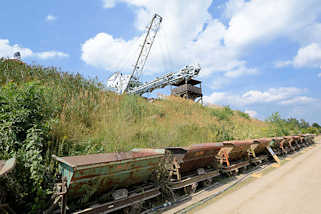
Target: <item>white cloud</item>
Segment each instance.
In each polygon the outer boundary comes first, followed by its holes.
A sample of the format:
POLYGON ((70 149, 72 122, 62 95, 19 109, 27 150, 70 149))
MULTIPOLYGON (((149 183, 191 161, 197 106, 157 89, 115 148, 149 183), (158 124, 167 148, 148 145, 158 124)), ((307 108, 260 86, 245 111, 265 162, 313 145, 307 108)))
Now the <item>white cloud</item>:
POLYGON ((34 55, 40 59, 44 59, 57 58, 64 58, 69 57, 69 55, 63 52, 55 51, 47 51, 43 52, 35 53, 34 55))
POLYGON ((49 14, 49 15, 46 16, 46 21, 50 22, 48 21, 54 21, 58 18, 57 17, 49 14))
POLYGON ((32 56, 33 52, 29 49, 28 48, 24 48, 18 45, 19 44, 10 45, 9 40, 5 39, 0 39, 0 57, 13 57, 14 53, 16 52, 20 52, 22 57, 27 57, 32 56))
POLYGON ((305 32, 302 30, 316 21, 321 11, 321 5, 318 0, 307 0, 303 1, 299 0, 270 0, 240 1, 230 0, 228 3, 227 11, 231 11, 229 8, 235 8, 231 14, 231 18, 229 22, 229 27, 226 34, 225 41, 228 46, 239 47, 239 48, 259 42, 268 42, 276 38, 285 36, 288 37, 299 38, 304 39, 305 32))
POLYGON ((271 88, 266 91, 252 90, 246 92, 240 95, 236 94, 233 94, 225 92, 215 92, 208 96, 204 96, 204 101, 210 103, 214 104, 218 104, 238 106, 244 106, 256 104, 272 103, 276 104, 280 104, 287 105, 285 104, 303 103, 312 102, 313 98, 303 96, 299 96, 307 90, 293 87, 282 87, 280 88, 271 88))
POLYGON ((243 101, 248 104, 253 103, 264 103, 275 102, 280 101, 299 94, 303 92, 303 90, 298 88, 292 87, 284 87, 280 88, 271 88, 266 91, 251 90, 245 93, 240 98, 245 100, 243 101))
POLYGON ((219 105, 230 105, 232 108, 245 109, 245 113, 247 113, 252 117, 260 118, 263 119, 264 115, 258 114, 256 112, 261 112, 264 114, 269 115, 273 112, 281 112, 283 116, 287 117, 306 118, 311 121, 316 121, 321 104, 321 100, 303 95, 308 90, 291 87, 284 87, 282 88, 271 88, 265 91, 259 91, 255 90, 248 91, 244 93, 238 94, 227 92, 215 92, 209 95, 203 97, 205 103, 219 105))
POLYGON ((305 46, 299 49, 296 56, 295 56, 293 60, 281 61, 279 61, 275 63, 275 67, 282 68, 280 67, 285 67, 291 65, 292 65, 297 68, 308 67, 312 68, 316 68, 321 67, 321 45, 318 43, 312 43, 310 44, 305 46))
POLYGON ((244 67, 241 67, 235 70, 229 71, 225 73, 225 76, 231 78, 235 78, 245 75, 249 75, 258 74, 258 70, 253 68, 247 68, 243 66, 244 67))
POLYGON ((231 18, 239 12, 245 7, 246 3, 244 0, 229 0, 227 3, 226 1, 224 15, 225 17, 230 19, 231 18))
POLYGON ((256 111, 252 110, 245 110, 245 114, 246 113, 251 117, 253 118, 257 116, 258 114, 256 111))
MULTIPOLYGON (((143 32, 155 12, 163 16, 163 21, 145 68, 145 75, 158 72, 163 73, 168 70, 174 71, 188 64, 199 63, 203 69, 199 75, 203 78, 207 78, 215 72, 220 74, 220 83, 214 83, 212 88, 219 88, 229 83, 234 79, 247 75, 254 75, 260 73, 259 68, 249 67, 244 57, 248 52, 244 50, 257 44, 269 42, 277 38, 289 38, 302 44, 306 41, 321 40, 321 26, 317 24, 317 19, 321 12, 321 5, 318 0, 308 0, 304 1, 298 0, 229 0, 225 5, 224 15, 228 20, 227 26, 217 19, 213 18, 208 11, 209 8, 214 1, 210 0, 199 0, 196 5, 194 0, 180 1, 176 0, 151 1, 147 0, 102 0, 104 8, 113 8, 119 1, 130 5, 136 15, 133 24, 138 31, 143 32), (320 31, 307 38, 306 31, 313 32, 320 31), (172 59, 170 63, 164 62, 166 57, 172 59), (171 64, 169 69, 163 67, 166 63, 171 64)), ((135 37, 129 40, 114 37, 106 33, 99 33, 82 44, 82 60, 88 64, 111 71, 128 71, 133 66, 135 59, 131 59, 125 66, 119 66, 119 60, 123 62, 129 51, 137 50, 139 40, 135 37)), ((275 62, 275 67, 282 67, 294 64, 292 60, 275 62)))
MULTIPOLYGON (((143 32, 146 26, 155 12, 162 15, 164 19, 150 54, 145 70, 149 70, 145 74, 149 74, 157 72, 164 73, 164 58, 171 58, 171 68, 166 70, 174 71, 186 65, 196 63, 201 64, 202 70, 200 75, 204 77, 216 72, 226 73, 224 78, 235 78, 244 75, 252 75, 258 73, 258 70, 254 68, 248 68, 246 62, 240 58, 240 54, 238 50, 226 47, 224 43, 224 38, 227 30, 226 26, 218 20, 212 18, 207 9, 212 5, 212 0, 199 0, 196 5, 194 0, 186 0, 183 5, 179 0, 154 1, 140 0, 131 1, 127 0, 120 0, 134 6, 136 16, 134 22, 136 29, 143 32)), ((106 33, 99 33, 94 37, 89 39, 82 44, 82 60, 91 65, 113 71, 119 69, 116 62, 128 55, 128 52, 138 47, 138 38, 133 38, 127 41, 120 38, 116 38, 106 33)), ((103 1, 105 7, 113 7, 118 1, 103 1)), ((126 66, 127 70, 134 62, 134 60, 126 66)))
POLYGON ((319 72, 318 77, 321 78, 321 73, 320 74, 319 72))
POLYGON ((286 60, 288 61, 279 61, 275 62, 275 67, 280 68, 289 66, 293 64, 291 60, 286 60))
POLYGON ((298 52, 293 61, 294 66, 297 67, 320 67, 321 65, 321 45, 316 43, 313 43, 309 45, 299 49, 298 52))
POLYGON ((110 8, 114 7, 116 3, 115 0, 102 0, 103 4, 103 7, 106 8, 110 8))
POLYGON ((32 57, 44 60, 46 59, 59 58, 64 58, 69 56, 69 55, 63 52, 55 51, 35 52, 28 48, 24 48, 17 44, 11 45, 10 44, 9 40, 5 39, 0 39, 0 57, 9 57, 9 58, 13 57, 14 53, 16 52, 20 52, 22 58, 27 58, 32 57))
MULTIPOLYGON (((122 39, 115 39, 110 35, 106 33, 99 33, 94 37, 86 41, 82 46, 82 54, 81 58, 87 63, 95 66, 104 68, 108 70, 115 70, 119 69, 120 62, 124 61, 125 56, 132 50, 135 49, 135 45, 137 42, 138 38, 135 38, 129 41, 125 41, 122 39)), ((127 64, 123 69, 128 70, 131 66, 127 64)))
POLYGON ((280 104, 285 105, 289 105, 296 104, 294 105, 303 104, 311 103, 316 101, 318 100, 310 97, 304 96, 299 96, 297 97, 296 97, 286 100, 280 102, 280 104))

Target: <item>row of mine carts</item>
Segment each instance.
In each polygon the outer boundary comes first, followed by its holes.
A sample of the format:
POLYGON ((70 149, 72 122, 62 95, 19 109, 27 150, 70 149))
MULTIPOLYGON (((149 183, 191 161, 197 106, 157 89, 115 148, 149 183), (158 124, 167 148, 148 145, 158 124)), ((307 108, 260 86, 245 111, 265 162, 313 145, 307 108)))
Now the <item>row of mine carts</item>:
POLYGON ((273 156, 281 156, 298 150, 314 143, 314 135, 310 134, 291 136, 238 141, 230 141, 215 143, 198 144, 187 147, 173 147, 162 149, 135 149, 128 152, 116 153, 95 154, 79 156, 59 157, 53 156, 58 163, 62 181, 56 184, 56 193, 52 205, 45 213, 57 212, 59 206, 59 213, 109 213, 113 212, 138 213, 150 208, 161 201, 168 198, 168 193, 174 195, 178 192, 185 194, 190 194, 194 192, 201 186, 207 186, 212 184, 213 180, 223 176, 233 176, 240 171, 273 159, 273 156), (79 204, 75 207, 70 206, 77 201, 82 201, 83 197, 89 199, 90 203, 79 204))

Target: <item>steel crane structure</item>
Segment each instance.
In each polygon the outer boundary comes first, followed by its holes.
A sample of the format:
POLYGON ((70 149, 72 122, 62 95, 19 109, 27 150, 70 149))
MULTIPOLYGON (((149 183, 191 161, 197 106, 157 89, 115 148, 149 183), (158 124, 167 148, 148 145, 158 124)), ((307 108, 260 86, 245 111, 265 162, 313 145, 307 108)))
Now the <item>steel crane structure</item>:
POLYGON ((187 66, 179 71, 175 73, 168 73, 152 81, 143 84, 140 80, 142 75, 143 70, 158 31, 159 31, 160 25, 162 21, 162 17, 157 14, 155 14, 152 19, 147 31, 146 36, 132 72, 130 75, 125 75, 119 72, 114 73, 107 81, 107 88, 108 88, 120 94, 126 93, 136 95, 143 95, 144 93, 151 92, 158 88, 163 88, 168 85, 176 84, 183 81, 187 82, 195 76, 200 72, 200 66, 187 66))
POLYGON ((126 92, 129 94, 140 95, 142 95, 147 92, 151 92, 154 90, 159 88, 163 88, 168 85, 172 85, 177 84, 183 81, 187 81, 191 79, 195 76, 200 72, 200 67, 199 65, 195 66, 191 65, 192 66, 187 66, 179 71, 180 72, 172 73, 168 73, 152 81, 148 82, 136 87, 132 88, 126 92))

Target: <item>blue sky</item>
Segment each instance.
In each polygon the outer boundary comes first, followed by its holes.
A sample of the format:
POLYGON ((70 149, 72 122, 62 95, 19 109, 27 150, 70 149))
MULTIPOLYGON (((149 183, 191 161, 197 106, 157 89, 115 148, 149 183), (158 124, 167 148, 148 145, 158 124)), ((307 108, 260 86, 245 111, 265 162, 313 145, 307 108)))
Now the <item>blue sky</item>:
MULTIPOLYGON (((274 112, 280 112, 283 117, 303 118, 308 121, 321 123, 321 4, 319 0, 213 0, 102 0, 80 1, 70 0, 42 1, 31 0, 29 1, 3 1, 0 16, 1 23, 0 36, 0 57, 11 57, 15 51, 20 51, 25 62, 59 67, 64 71, 80 73, 86 77, 96 77, 103 82, 115 71, 130 72, 135 61, 145 28, 155 12, 161 15, 164 19, 145 68, 143 80, 150 80, 167 72, 176 71, 186 65, 199 63, 202 68, 199 79, 203 81, 204 102, 221 105, 229 105, 234 109, 242 110, 262 120, 274 112)), ((154 91, 155 96, 159 93, 168 93, 168 90, 154 91)))

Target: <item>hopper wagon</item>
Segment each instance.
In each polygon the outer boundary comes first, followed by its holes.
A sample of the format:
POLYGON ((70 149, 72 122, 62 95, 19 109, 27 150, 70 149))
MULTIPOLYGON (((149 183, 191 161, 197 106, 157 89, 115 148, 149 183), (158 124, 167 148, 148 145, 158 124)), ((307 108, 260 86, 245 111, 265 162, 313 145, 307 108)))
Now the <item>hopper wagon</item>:
POLYGON ((258 139, 254 139, 253 144, 254 144, 258 145, 254 147, 253 156, 250 161, 255 165, 261 164, 263 162, 267 161, 269 158, 269 154, 267 149, 270 145, 273 140, 272 138, 262 138, 258 139))
POLYGON ((221 167, 221 172, 228 175, 236 174, 241 169, 246 169, 250 164, 250 159, 254 157, 253 155, 253 151, 257 144, 253 144, 253 140, 245 140, 241 141, 229 141, 223 142, 224 148, 223 148, 221 153, 220 154, 220 161, 223 162, 222 169, 221 167))
POLYGON ((223 175, 230 176, 251 165, 257 165, 269 159, 270 155, 278 162, 278 155, 284 155, 293 152, 306 145, 312 145, 315 135, 305 134, 305 135, 264 138, 249 140, 242 140, 197 144, 185 147, 170 147, 163 149, 134 149, 128 152, 98 154, 64 157, 53 156, 58 163, 61 180, 57 185, 55 203, 44 213, 51 213, 59 203, 61 213, 109 213, 113 212, 140 213, 142 208, 153 208, 153 200, 161 195, 166 196, 168 188, 175 198, 176 191, 188 194, 194 193, 200 185, 207 186, 213 183, 213 179, 223 175), (72 203, 84 197, 90 197, 90 203, 85 203, 83 207, 76 208, 68 207, 72 203))
POLYGON ((299 150, 304 146, 301 144, 301 140, 300 136, 289 136, 292 137, 292 144, 295 149, 295 150, 299 150))
POLYGON ((200 181, 207 185, 211 183, 213 178, 220 175, 219 170, 217 163, 216 157, 219 152, 224 145, 221 143, 205 143, 203 144, 197 144, 187 147, 171 147, 165 149, 166 167, 169 173, 169 177, 168 186, 173 190, 184 188, 186 192, 190 193, 195 191, 200 181))
POLYGON ((306 147, 310 145, 310 144, 309 140, 307 136, 304 135, 306 134, 302 134, 298 136, 300 136, 300 144, 304 147, 306 147))
POLYGON ((286 141, 285 148, 286 146, 287 152, 288 153, 294 153, 297 149, 296 143, 294 137, 292 136, 284 136, 284 138, 286 141))
POLYGON ((287 140, 283 137, 276 137, 272 138, 272 143, 271 141, 270 145, 272 149, 275 153, 275 154, 280 155, 286 155, 289 151, 288 147, 285 146, 287 142, 287 140))
POLYGON ((316 135, 314 134, 302 134, 301 136, 301 140, 303 137, 303 140, 306 146, 312 145, 314 143, 314 139, 316 135))
POLYGON ((62 176, 62 181, 59 185, 57 195, 61 204, 61 213, 66 213, 67 201, 75 200, 92 194, 97 197, 100 195, 107 195, 107 202, 103 203, 96 203, 92 206, 88 208, 76 211, 73 213, 108 213, 123 209, 128 210, 132 209, 138 211, 138 207, 144 202, 160 195, 161 194, 153 176, 162 160, 164 155, 164 149, 135 149, 129 152, 114 153, 96 154, 77 156, 61 157, 53 156, 59 164, 59 170, 62 176))

